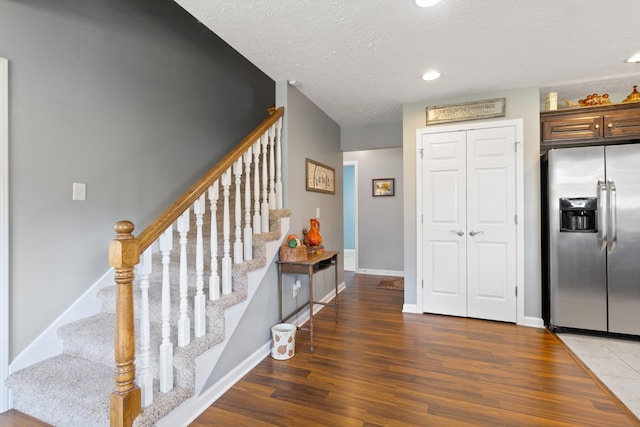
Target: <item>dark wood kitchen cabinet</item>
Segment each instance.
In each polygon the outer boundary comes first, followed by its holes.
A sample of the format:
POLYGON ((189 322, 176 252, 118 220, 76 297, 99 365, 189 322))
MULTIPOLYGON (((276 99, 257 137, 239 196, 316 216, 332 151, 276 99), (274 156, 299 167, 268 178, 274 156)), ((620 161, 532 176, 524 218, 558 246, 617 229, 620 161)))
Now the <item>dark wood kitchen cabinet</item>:
POLYGON ((627 104, 614 104, 602 106, 571 108, 567 109, 543 112, 540 114, 541 122, 541 152, 553 147, 572 146, 597 145, 633 140, 640 140, 640 103, 629 103, 627 104))

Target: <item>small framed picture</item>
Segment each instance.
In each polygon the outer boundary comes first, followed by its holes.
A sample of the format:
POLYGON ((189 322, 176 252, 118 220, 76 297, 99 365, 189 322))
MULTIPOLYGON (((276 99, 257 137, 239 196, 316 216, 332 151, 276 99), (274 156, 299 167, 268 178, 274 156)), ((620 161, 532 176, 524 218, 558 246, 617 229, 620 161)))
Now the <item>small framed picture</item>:
POLYGON ((372 196, 376 197, 389 196, 395 196, 395 178, 381 178, 379 179, 372 179, 372 196))

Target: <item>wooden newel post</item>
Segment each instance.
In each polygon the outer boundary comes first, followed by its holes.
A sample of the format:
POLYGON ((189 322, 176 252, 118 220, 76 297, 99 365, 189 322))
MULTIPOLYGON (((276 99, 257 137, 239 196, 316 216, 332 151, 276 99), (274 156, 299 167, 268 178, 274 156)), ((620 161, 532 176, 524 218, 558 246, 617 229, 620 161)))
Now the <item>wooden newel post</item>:
POLYGON ((141 411, 141 392, 135 381, 135 342, 134 327, 133 294, 134 267, 139 263, 140 255, 140 246, 138 240, 133 236, 134 224, 129 221, 119 221, 114 228, 117 234, 110 244, 109 249, 109 263, 115 270, 116 296, 116 314, 115 337, 115 390, 110 397, 110 421, 111 427, 128 427, 132 425, 135 418, 141 411))

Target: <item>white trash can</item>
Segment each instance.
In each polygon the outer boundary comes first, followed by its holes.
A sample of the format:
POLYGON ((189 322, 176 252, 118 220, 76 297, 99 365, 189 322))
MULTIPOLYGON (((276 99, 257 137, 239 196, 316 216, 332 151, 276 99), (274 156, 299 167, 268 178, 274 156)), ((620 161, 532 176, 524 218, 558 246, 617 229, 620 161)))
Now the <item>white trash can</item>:
POLYGON ((283 323, 276 325, 271 328, 272 334, 272 343, 271 356, 277 360, 285 360, 294 356, 295 352, 295 340, 296 326, 291 324, 283 323))

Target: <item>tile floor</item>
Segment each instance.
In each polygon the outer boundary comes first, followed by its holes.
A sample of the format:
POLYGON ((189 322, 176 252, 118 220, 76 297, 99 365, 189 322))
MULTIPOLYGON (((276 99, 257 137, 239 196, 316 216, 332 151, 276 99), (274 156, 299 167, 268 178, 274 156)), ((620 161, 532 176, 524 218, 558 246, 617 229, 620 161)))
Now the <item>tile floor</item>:
POLYGON ((348 249, 344 249, 344 270, 349 271, 355 271, 355 250, 348 249))
POLYGON ((565 333, 556 334, 589 368, 636 416, 640 419, 640 341, 632 341, 606 337, 582 335, 565 333))

